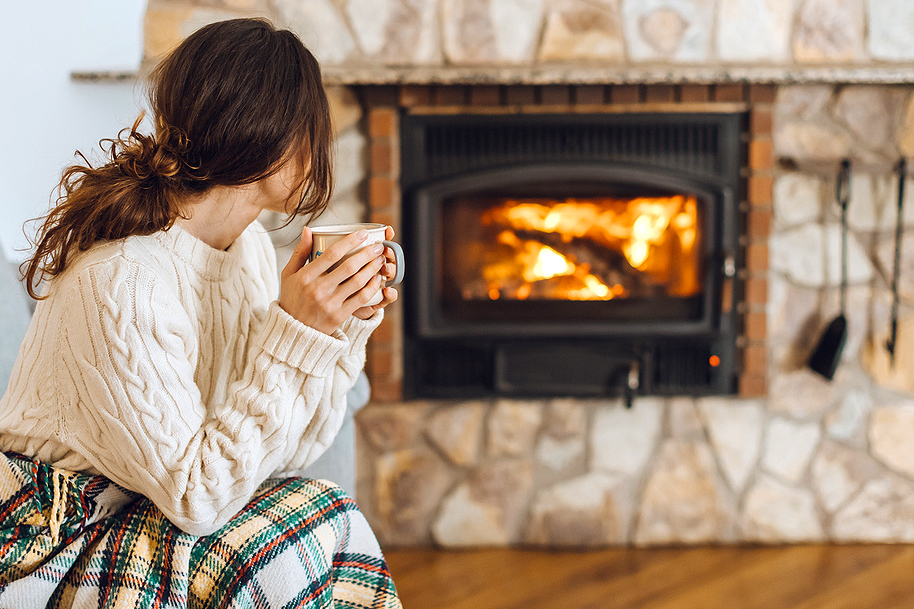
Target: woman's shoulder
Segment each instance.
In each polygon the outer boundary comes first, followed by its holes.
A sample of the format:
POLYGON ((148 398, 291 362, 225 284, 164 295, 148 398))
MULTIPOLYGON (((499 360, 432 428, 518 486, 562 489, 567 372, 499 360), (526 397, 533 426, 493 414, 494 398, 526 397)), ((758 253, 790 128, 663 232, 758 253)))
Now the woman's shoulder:
POLYGON ((90 289, 111 289, 111 285, 105 285, 97 282, 126 280, 135 281, 138 275, 146 275, 162 279, 175 273, 165 271, 170 265, 164 264, 170 255, 166 248, 162 247, 155 234, 140 236, 135 236, 109 241, 99 241, 86 250, 75 254, 68 262, 65 271, 52 280, 52 285, 71 287, 74 282, 83 284, 90 289))

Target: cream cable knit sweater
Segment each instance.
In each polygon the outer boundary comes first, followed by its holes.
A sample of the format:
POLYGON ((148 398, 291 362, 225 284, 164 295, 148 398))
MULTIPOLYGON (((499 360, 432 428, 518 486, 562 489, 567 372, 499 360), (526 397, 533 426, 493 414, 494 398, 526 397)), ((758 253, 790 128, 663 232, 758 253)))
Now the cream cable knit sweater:
POLYGON ((227 251, 215 250, 177 226, 161 233, 100 244, 74 258, 67 270, 51 282, 49 298, 39 302, 15 366, 8 389, 0 402, 0 450, 15 451, 72 470, 103 474, 119 484, 149 497, 176 526, 193 535, 207 535, 225 524, 245 503, 264 478, 300 469, 314 461, 331 443, 343 420, 346 396, 364 364, 366 342, 383 315, 363 321, 353 317, 331 336, 303 325, 279 308, 275 251, 264 229, 255 221, 227 251))

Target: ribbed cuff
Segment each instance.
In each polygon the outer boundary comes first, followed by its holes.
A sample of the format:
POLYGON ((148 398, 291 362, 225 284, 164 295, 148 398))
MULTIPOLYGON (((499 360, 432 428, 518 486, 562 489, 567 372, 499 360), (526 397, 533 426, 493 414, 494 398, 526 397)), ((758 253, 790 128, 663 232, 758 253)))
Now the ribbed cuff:
POLYGON ((338 330, 331 336, 310 327, 293 318, 280 307, 277 302, 273 302, 270 307, 261 340, 264 350, 277 359, 314 376, 327 376, 340 357, 346 352, 349 342, 346 336, 338 330))
POLYGON ((357 353, 365 349, 369 338, 373 332, 380 324, 384 317, 384 309, 380 309, 367 320, 363 320, 354 316, 352 316, 340 326, 340 330, 348 337, 350 343, 349 353, 357 353))

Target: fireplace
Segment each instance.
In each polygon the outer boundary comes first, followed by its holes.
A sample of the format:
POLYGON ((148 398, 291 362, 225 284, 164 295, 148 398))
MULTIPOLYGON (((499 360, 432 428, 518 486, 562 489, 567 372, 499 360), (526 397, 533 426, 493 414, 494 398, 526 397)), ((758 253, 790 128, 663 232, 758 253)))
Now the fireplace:
POLYGON ((410 114, 401 117, 401 177, 404 237, 412 255, 410 278, 405 286, 404 391, 410 397, 601 395, 722 395, 737 391, 738 322, 735 303, 740 294, 739 201, 745 118, 744 113, 546 113, 410 114))

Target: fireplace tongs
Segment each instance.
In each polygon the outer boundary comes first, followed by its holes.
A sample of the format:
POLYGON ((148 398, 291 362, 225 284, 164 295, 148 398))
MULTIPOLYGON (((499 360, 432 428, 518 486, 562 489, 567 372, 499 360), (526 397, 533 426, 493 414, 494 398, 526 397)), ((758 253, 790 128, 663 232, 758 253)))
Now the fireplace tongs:
POLYGON ((889 354, 891 367, 895 365, 895 357, 897 334, 899 298, 899 283, 901 255, 901 244, 903 229, 903 210, 904 190, 906 174, 906 158, 901 156, 896 167, 898 183, 897 198, 897 214, 895 235, 893 273, 891 285, 892 299, 890 333, 886 343, 886 348, 889 354))

